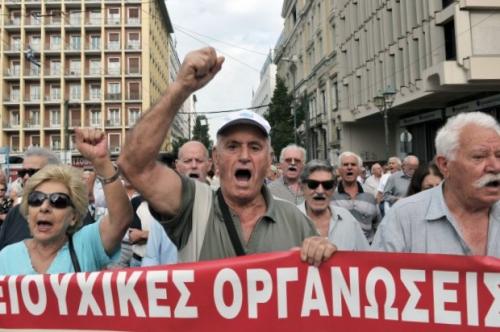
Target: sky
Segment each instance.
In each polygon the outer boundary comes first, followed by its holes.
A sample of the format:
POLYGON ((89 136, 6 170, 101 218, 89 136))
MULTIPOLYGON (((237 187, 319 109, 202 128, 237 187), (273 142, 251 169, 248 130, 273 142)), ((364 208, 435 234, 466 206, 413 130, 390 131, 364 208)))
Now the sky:
MULTIPOLYGON (((220 72, 208 85, 195 93, 197 98, 196 112, 200 113, 244 108, 251 107, 252 91, 257 89, 259 82, 260 71, 265 61, 270 49, 274 48, 283 28, 283 20, 281 16, 282 0, 165 0, 167 8, 174 30, 174 38, 177 42, 176 48, 181 62, 189 51, 208 46, 214 47, 219 54, 225 56, 225 62, 220 72)), ((215 132, 220 125, 223 114, 208 114, 211 139, 215 140, 215 132)))

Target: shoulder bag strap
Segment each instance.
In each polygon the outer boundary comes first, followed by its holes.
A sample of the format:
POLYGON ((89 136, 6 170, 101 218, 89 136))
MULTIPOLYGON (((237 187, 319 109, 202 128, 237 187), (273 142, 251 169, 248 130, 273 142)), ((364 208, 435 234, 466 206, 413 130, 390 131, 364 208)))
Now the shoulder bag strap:
POLYGON ((73 267, 74 267, 75 272, 81 272, 80 264, 79 263, 74 247, 73 243, 72 234, 68 234, 69 240, 69 249, 73 267))
POLYGON ((220 187, 217 191, 218 200, 219 202, 225 224, 229 234, 232 244, 237 256, 242 256, 246 254, 241 243, 240 239, 238 235, 232 219, 230 215, 229 208, 223 197, 220 187))

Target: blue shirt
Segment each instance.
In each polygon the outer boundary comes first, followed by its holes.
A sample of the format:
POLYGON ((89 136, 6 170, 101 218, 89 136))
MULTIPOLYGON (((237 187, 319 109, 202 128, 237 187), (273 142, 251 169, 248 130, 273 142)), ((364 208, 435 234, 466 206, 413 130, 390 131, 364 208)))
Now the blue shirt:
MULTIPOLYGON (((372 246, 372 250, 392 252, 427 253, 434 253, 462 255, 473 255, 472 251, 463 238, 460 227, 448 208, 443 193, 443 182, 438 186, 400 200, 392 207, 379 226, 372 246)), ((488 231, 487 256, 500 257, 500 202, 497 201, 490 209, 488 231)))
MULTIPOLYGON (((103 246, 99 230, 100 222, 95 222, 82 228, 73 235, 73 241, 76 255, 78 259, 82 272, 98 271, 106 267, 112 259, 117 258, 119 253, 119 245, 116 249, 112 257, 108 256, 103 246)), ((33 268, 30 256, 24 240, 10 245, 0 251, 0 275, 15 275, 38 274, 33 268)), ((74 272, 68 245, 67 241, 58 252, 48 269, 46 273, 50 274, 57 273, 65 273, 74 272)))
POLYGON ((177 252, 177 248, 166 234, 160 223, 156 220, 151 220, 149 226, 149 233, 146 248, 145 256, 143 257, 141 267, 151 266, 169 264, 174 264, 178 262, 177 252))

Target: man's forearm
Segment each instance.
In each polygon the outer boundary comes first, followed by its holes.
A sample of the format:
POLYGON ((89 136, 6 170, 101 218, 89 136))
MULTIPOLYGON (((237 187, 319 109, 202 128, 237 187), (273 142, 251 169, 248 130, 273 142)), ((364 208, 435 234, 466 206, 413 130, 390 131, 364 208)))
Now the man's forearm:
POLYGON ((125 174, 140 172, 155 163, 156 158, 163 142, 179 109, 188 97, 190 93, 174 82, 170 85, 157 103, 148 111, 143 115, 130 133, 119 160, 120 166, 125 174))

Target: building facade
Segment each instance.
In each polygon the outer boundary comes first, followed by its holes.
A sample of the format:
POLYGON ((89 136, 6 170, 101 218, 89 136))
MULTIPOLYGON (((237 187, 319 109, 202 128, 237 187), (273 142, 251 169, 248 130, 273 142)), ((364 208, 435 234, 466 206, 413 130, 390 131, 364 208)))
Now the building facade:
POLYGON ((340 143, 336 136, 336 119, 332 118, 333 112, 338 105, 336 100, 337 74, 337 56, 335 30, 333 25, 334 11, 334 0, 285 0, 282 9, 282 16, 285 20, 283 32, 277 44, 275 52, 275 61, 278 75, 284 79, 288 88, 293 94, 297 103, 306 102, 308 111, 302 130, 302 134, 308 154, 308 159, 314 158, 335 160, 340 150, 340 143))
POLYGON ((259 86, 253 94, 251 104, 252 107, 258 107, 253 110, 262 116, 268 111, 269 107, 259 107, 260 106, 269 105, 271 102, 276 84, 276 66, 273 62, 273 50, 271 50, 268 55, 264 64, 261 69, 260 76, 259 86))
POLYGON ((168 85, 172 48, 170 35, 173 30, 164 1, 116 0, 0 0, 0 37, 2 41, 0 45, 0 80, 3 86, 0 90, 1 133, 0 146, 8 146, 12 155, 21 154, 30 146, 42 146, 61 152, 62 159, 69 163, 78 164, 82 161, 73 145, 74 128, 82 126, 98 127, 105 131, 111 153, 117 156, 124 141, 126 131, 134 125, 142 113, 152 105, 168 85))
MULTIPOLYGON (((308 90, 310 103, 309 111, 311 120, 315 109, 325 114, 328 122, 327 147, 332 158, 340 150, 352 150, 368 161, 383 160, 387 157, 385 150, 383 109, 375 107, 374 98, 390 91, 395 92, 392 107, 388 108, 389 155, 413 153, 427 162, 434 156, 434 139, 437 129, 445 123, 447 117, 463 111, 481 110, 500 117, 500 48, 495 41, 500 31, 500 2, 492 0, 435 0, 413 1, 378 0, 360 1, 353 0, 307 1, 284 1, 282 15, 285 19, 284 40, 282 57, 298 60, 293 62, 300 83, 305 80, 317 82, 319 75, 319 64, 331 50, 334 60, 328 65, 331 69, 323 78, 327 97, 321 98, 321 78, 316 92, 308 90), (312 65, 302 61, 309 58, 314 60, 312 65), (315 31, 307 30, 316 23, 315 31), (327 49, 331 42, 333 49, 327 49)), ((286 78, 295 72, 288 61, 281 61, 277 56, 278 72, 286 78)))

